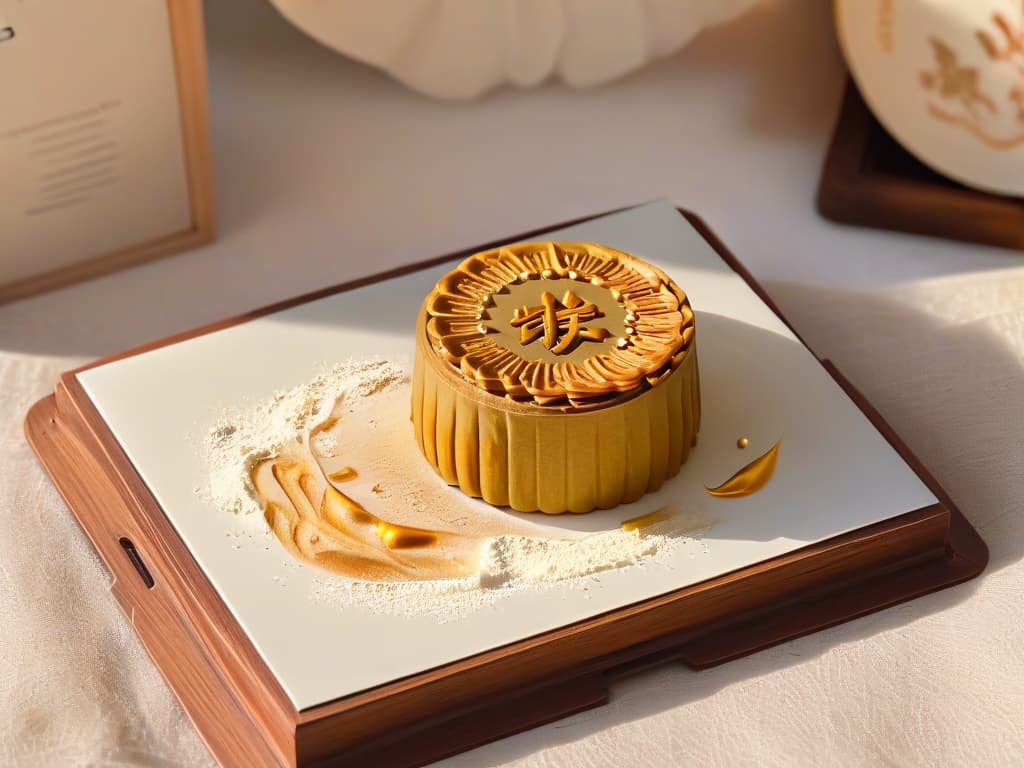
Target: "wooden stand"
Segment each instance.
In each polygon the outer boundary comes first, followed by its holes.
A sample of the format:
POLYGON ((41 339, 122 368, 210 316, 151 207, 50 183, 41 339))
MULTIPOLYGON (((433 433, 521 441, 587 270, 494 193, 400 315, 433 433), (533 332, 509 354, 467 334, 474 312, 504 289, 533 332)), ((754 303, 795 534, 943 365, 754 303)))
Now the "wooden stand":
POLYGON ((888 229, 1024 250, 1024 200, 991 194, 971 189, 938 174, 919 162, 890 136, 872 114, 851 79, 848 83, 843 103, 823 170, 817 198, 818 209, 824 217, 840 222, 869 227, 888 229))
MULTIPOLYGON (((939 499, 938 503, 744 569, 304 711, 296 711, 250 641, 216 593, 100 417, 72 371, 63 375, 55 394, 35 404, 26 421, 28 440, 114 576, 113 591, 152 657, 216 757, 225 765, 318 765, 411 768, 606 702, 608 680, 676 658, 696 668, 713 665, 971 578, 982 571, 989 557, 983 541, 882 419, 826 360, 822 363, 939 499)), ((312 299, 429 266, 424 264, 341 286, 125 353, 121 357, 195 336, 312 299)), ((761 288, 697 217, 683 212, 721 256, 776 310, 761 288)), ((487 245, 431 261, 429 265, 460 258, 487 245)), ((523 233, 504 240, 525 240, 535 233, 523 233)))

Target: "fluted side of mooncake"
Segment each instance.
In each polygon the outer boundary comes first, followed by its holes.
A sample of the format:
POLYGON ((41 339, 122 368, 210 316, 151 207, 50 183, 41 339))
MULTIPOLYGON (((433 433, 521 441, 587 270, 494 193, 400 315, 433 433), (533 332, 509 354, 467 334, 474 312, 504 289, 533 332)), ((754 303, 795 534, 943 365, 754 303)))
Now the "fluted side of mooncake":
POLYGON ((658 490, 666 480, 676 475, 696 441, 701 416, 696 349, 692 346, 682 364, 658 385, 629 400, 601 409, 563 414, 533 410, 467 386, 455 386, 443 370, 444 360, 418 350, 413 379, 412 420, 416 439, 424 455, 446 482, 460 487, 463 492, 496 505, 551 514, 567 512, 583 513, 634 501, 646 493, 658 490))

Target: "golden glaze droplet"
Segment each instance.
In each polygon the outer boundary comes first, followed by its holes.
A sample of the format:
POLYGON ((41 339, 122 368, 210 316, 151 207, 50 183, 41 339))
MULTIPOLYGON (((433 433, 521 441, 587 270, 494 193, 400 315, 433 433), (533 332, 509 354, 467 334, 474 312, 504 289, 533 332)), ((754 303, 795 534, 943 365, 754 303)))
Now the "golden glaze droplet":
POLYGON ((737 441, 737 447, 740 449, 744 449, 748 447, 749 443, 749 439, 746 437, 740 437, 737 441))
POLYGON ((316 474, 317 465, 308 459, 276 457, 261 461, 252 468, 250 476, 264 504, 264 517, 273 533, 289 552, 298 559, 351 578, 379 581, 414 580, 461 577, 473 573, 478 566, 480 539, 452 532, 409 527, 380 518, 316 474))
POLYGON ((748 496, 760 490, 771 479, 776 467, 779 449, 781 444, 781 439, 764 454, 743 467, 721 485, 713 488, 704 488, 708 494, 717 497, 736 498, 748 496))
POLYGON ((358 471, 348 465, 330 474, 329 479, 333 482, 342 483, 352 481, 358 477, 358 471))
POLYGON ((379 521, 376 526, 376 534, 389 549, 402 549, 424 547, 434 544, 437 540, 437 535, 430 530, 409 527, 383 521, 379 521))
POLYGON ((630 531, 641 530, 649 527, 661 522, 667 521, 671 516, 667 508, 663 507, 646 514, 625 520, 620 524, 620 528, 625 531, 630 531))

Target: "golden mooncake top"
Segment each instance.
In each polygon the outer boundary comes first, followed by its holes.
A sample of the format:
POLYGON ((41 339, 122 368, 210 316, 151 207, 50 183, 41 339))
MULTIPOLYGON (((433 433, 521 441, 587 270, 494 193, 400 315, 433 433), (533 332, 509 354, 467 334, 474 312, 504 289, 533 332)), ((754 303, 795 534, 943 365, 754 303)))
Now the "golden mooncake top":
POLYGON ((694 317, 686 295, 664 272, 629 254, 593 243, 563 242, 535 242, 502 247, 472 255, 439 281, 425 301, 426 332, 434 352, 461 372, 463 378, 490 393, 543 406, 593 407, 624 394, 635 394, 654 385, 682 362, 693 343, 694 317))

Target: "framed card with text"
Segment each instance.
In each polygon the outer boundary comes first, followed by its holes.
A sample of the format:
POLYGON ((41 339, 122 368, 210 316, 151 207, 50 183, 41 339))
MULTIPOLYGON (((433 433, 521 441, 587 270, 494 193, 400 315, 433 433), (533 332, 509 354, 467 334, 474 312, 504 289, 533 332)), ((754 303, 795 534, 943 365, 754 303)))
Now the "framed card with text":
POLYGON ((208 129, 205 53, 201 0, 106 0, 101 4, 61 0, 0 0, 0 178, 0 301, 8 301, 206 243, 215 235, 208 129))

